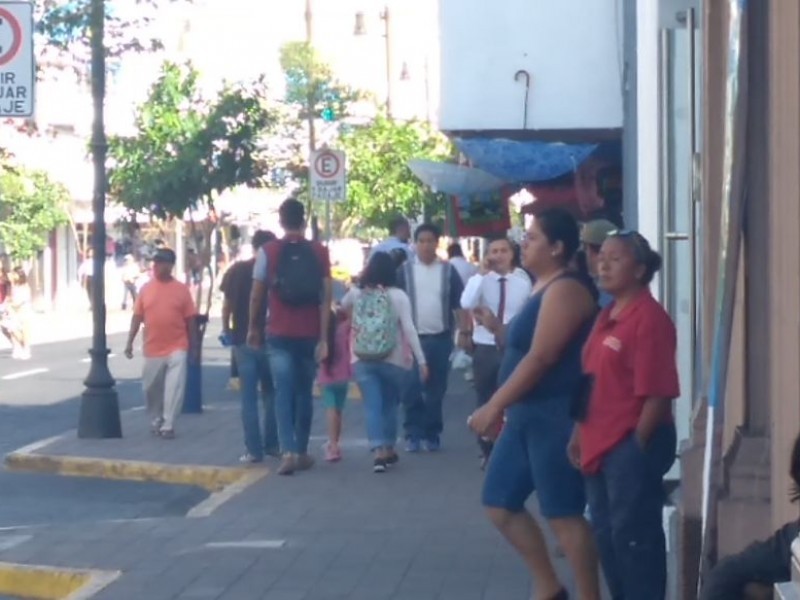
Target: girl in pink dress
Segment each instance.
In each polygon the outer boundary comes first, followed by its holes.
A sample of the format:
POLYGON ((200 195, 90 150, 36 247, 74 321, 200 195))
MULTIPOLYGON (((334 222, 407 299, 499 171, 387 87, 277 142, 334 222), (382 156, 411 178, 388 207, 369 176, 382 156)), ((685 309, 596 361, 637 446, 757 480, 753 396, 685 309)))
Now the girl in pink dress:
POLYGON ((325 460, 331 462, 339 461, 342 457, 340 442, 342 427, 342 416, 352 375, 350 345, 351 325, 349 315, 346 311, 338 310, 331 316, 328 337, 328 343, 329 353, 328 357, 320 366, 317 379, 321 389, 323 402, 326 409, 326 414, 328 433, 328 440, 324 446, 325 460))

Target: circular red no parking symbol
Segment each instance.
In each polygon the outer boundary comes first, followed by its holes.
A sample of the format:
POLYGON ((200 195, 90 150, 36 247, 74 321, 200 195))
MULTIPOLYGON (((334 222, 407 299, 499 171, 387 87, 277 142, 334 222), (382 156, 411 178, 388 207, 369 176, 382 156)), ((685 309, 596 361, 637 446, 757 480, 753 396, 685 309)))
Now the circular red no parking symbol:
POLYGON ((11 41, 9 45, 4 45, 0 46, 0 66, 5 65, 16 57, 22 45, 22 29, 18 20, 11 12, 4 8, 0 7, 0 31, 6 28, 10 28, 11 32, 11 41))
POLYGON ((321 152, 316 158, 314 162, 314 170, 319 177, 325 179, 330 179, 335 177, 339 174, 341 166, 339 158, 333 152, 321 152))

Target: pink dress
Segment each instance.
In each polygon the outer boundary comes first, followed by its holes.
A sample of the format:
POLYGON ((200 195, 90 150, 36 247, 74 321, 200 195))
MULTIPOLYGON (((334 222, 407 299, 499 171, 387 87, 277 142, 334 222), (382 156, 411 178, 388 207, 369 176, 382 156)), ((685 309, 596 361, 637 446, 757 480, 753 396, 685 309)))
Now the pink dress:
POLYGON ((335 335, 334 358, 330 367, 324 361, 320 366, 317 379, 320 386, 345 383, 349 382, 352 377, 352 369, 350 357, 350 339, 351 333, 350 320, 346 319, 338 322, 335 335))

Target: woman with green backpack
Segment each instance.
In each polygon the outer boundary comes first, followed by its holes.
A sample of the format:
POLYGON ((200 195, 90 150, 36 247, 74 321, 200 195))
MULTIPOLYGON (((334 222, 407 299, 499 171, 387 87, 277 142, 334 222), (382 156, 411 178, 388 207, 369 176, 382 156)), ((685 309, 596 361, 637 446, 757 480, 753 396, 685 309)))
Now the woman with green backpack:
POLYGON ((360 389, 366 413, 367 436, 370 448, 374 455, 373 468, 374 473, 382 473, 399 460, 395 448, 398 426, 398 409, 402 391, 406 388, 416 358, 422 379, 427 379, 427 365, 413 321, 410 301, 405 292, 395 286, 396 265, 388 253, 378 252, 373 255, 363 273, 358 288, 353 287, 342 300, 342 307, 352 310, 352 338, 351 349, 355 380, 360 389))

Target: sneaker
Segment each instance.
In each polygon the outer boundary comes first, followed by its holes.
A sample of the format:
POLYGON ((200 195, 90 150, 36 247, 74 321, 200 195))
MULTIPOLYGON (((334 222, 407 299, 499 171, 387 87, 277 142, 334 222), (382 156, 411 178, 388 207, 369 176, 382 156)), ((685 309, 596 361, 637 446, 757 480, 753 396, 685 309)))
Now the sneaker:
POLYGON ((342 457, 340 448, 328 442, 323 445, 324 457, 327 462, 335 462, 340 461, 342 457))
POLYGON ((392 451, 385 459, 385 464, 388 466, 392 466, 396 465, 399 461, 399 456, 396 452, 392 451))
POLYGON ((296 467, 298 471, 305 471, 310 469, 314 466, 315 462, 312 456, 306 453, 307 454, 301 454, 297 459, 297 463, 296 467))
POLYGON ((413 438, 407 438, 405 445, 405 451, 409 453, 416 453, 420 452, 421 448, 421 444, 419 439, 413 438))
POLYGON ((387 468, 386 460, 382 458, 375 458, 373 462, 373 473, 382 473, 386 472, 387 468))
POLYGON ((162 418, 156 418, 151 421, 150 431, 154 435, 159 435, 162 426, 164 422, 162 418))
POLYGON ((243 464, 255 464, 263 462, 263 458, 259 458, 249 453, 246 453, 239 457, 239 462, 243 464))
POLYGON ((288 453, 283 455, 280 465, 277 470, 277 475, 292 475, 295 471, 297 467, 297 462, 294 454, 288 453))
POLYGON ((175 437, 175 433, 174 429, 167 429, 163 428, 159 430, 158 435, 163 439, 174 439, 175 437))
POLYGON ((441 448, 441 444, 439 436, 434 436, 429 439, 424 441, 424 449, 428 452, 438 452, 441 448))

